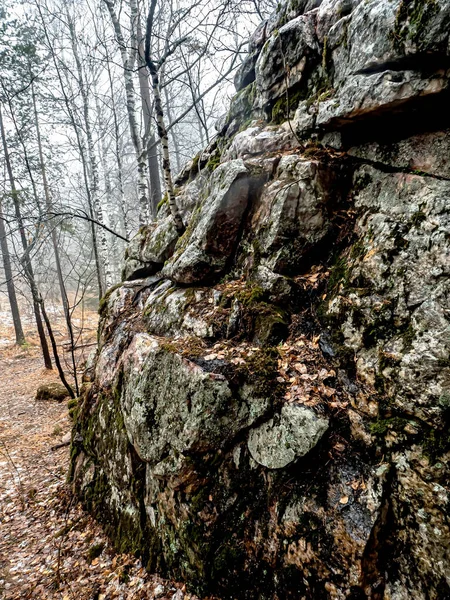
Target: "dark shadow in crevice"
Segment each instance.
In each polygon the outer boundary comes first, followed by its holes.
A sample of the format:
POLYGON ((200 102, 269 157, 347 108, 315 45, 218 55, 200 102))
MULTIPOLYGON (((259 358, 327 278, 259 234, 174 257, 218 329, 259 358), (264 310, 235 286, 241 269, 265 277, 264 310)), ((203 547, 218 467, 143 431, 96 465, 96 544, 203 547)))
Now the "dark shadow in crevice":
POLYGON ((356 72, 355 74, 361 74, 368 75, 388 71, 392 71, 396 72, 408 70, 421 73, 425 77, 429 77, 441 69, 446 70, 450 65, 450 57, 443 54, 431 53, 417 53, 398 57, 394 60, 384 61, 374 61, 356 72))
POLYGON ((441 131, 450 128, 450 112, 448 108, 450 104, 450 91, 446 91, 439 94, 421 97, 398 103, 394 106, 391 104, 369 115, 364 115, 351 121, 341 123, 342 144, 345 149, 371 142, 377 142, 381 144, 390 144, 417 135, 441 131))

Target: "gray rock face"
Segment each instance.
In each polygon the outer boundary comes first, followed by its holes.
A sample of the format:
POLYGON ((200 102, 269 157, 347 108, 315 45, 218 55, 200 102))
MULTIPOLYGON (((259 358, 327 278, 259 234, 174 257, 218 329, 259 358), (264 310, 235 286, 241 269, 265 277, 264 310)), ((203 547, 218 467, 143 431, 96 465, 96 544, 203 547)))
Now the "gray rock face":
POLYGON ((420 98, 441 93, 448 88, 448 79, 437 65, 448 63, 448 33, 444 33, 443 23, 449 23, 450 10, 447 2, 426 3, 416 2, 408 3, 398 0, 394 2, 350 2, 351 12, 334 23, 330 18, 329 3, 324 3, 319 10, 318 17, 319 36, 325 44, 333 74, 330 84, 331 98, 319 103, 316 125, 329 127, 342 119, 356 118, 391 107, 395 109, 414 98, 420 98), (429 77, 423 75, 422 68, 427 69, 426 60, 433 64, 429 77), (412 58, 423 53, 429 53, 422 66, 420 57, 412 58))
MULTIPOLYGON (((352 309, 348 310, 343 326, 345 343, 355 351, 359 376, 375 385, 377 373, 383 377, 387 392, 399 409, 426 421, 432 421, 441 411, 435 399, 445 394, 448 386, 447 369, 443 366, 450 349, 449 325, 447 316, 450 287, 450 258, 446 232, 450 231, 450 220, 445 201, 450 195, 450 182, 413 174, 393 173, 382 173, 370 167, 364 167, 356 172, 355 178, 365 182, 365 187, 358 194, 355 205, 362 210, 363 217, 358 221, 362 256, 353 262, 348 278, 348 286, 355 279, 364 280, 370 294, 356 290, 351 295, 352 309), (368 340, 367 330, 375 326, 387 330, 368 340), (391 360, 389 366, 383 361, 388 355, 391 360)), ((345 303, 349 300, 339 296, 333 300, 332 311, 337 312, 340 301, 345 303)))
POLYGON ((152 275, 161 269, 165 262, 169 259, 173 252, 178 238, 177 232, 171 217, 168 216, 143 229, 133 238, 128 247, 123 276, 124 280, 137 279, 152 275))
POLYGON ((241 398, 234 396, 224 375, 205 371, 194 363, 164 348, 156 339, 144 334, 137 334, 122 357, 123 371, 123 393, 120 399, 126 432, 131 443, 142 460, 161 471, 169 456, 170 464, 177 455, 177 468, 181 468, 181 463, 189 454, 220 450, 235 437, 240 430, 249 426, 266 412, 270 405, 269 398, 258 398, 245 395, 245 400, 253 402, 249 405, 241 398))
POLYGON ((244 159, 264 154, 269 154, 273 152, 278 152, 291 149, 297 147, 297 142, 288 127, 278 126, 263 126, 256 124, 235 135, 229 147, 224 153, 222 159, 225 161, 240 158, 244 159))
POLYGON ((450 531, 448 483, 450 479, 450 210, 450 120, 448 110, 450 3, 443 0, 291 0, 260 25, 250 41, 248 57, 236 79, 238 91, 214 141, 187 166, 177 179, 177 200, 188 230, 177 242, 166 205, 161 205, 157 220, 129 244, 125 283, 108 291, 100 306, 99 347, 85 374, 72 446, 71 478, 82 501, 105 524, 118 548, 140 554, 150 569, 181 579, 197 594, 239 600, 360 600, 442 600, 450 597, 450 531))
POLYGON ((345 183, 345 173, 340 173, 332 168, 315 161, 306 160, 295 154, 287 154, 282 157, 278 165, 276 176, 273 181, 268 183, 263 190, 260 203, 254 214, 252 226, 258 238, 260 253, 267 258, 267 265, 275 272, 282 273, 290 270, 294 264, 298 264, 300 257, 326 236, 331 225, 327 213, 327 203, 331 201, 337 202, 345 183))
POLYGON ((316 61, 320 53, 320 49, 315 34, 315 18, 311 12, 306 15, 300 16, 290 21, 279 29, 275 31, 265 44, 261 51, 255 67, 255 78, 262 102, 270 99, 279 97, 288 88, 300 83, 306 70, 309 66, 310 61, 316 61))
POLYGON ((214 330, 213 326, 209 323, 206 315, 199 314, 198 305, 209 301, 209 295, 203 290, 198 290, 194 292, 181 288, 176 288, 170 280, 166 280, 149 295, 145 303, 143 310, 147 331, 152 334, 166 336, 182 336, 195 335, 202 338, 213 336, 214 330))
POLYGON ((285 467, 314 448, 328 427, 328 420, 315 415, 314 411, 302 406, 288 404, 283 407, 279 416, 252 430, 248 440, 248 448, 253 459, 259 464, 272 469, 279 469, 285 467))
POLYGON ((450 130, 445 131, 419 134, 394 142, 372 141, 349 149, 349 154, 367 161, 402 169, 414 171, 450 179, 450 130))
POLYGON ((178 243, 173 256, 167 263, 164 269, 165 276, 178 283, 192 283, 204 280, 221 273, 236 244, 238 234, 242 218, 248 203, 249 181, 249 174, 242 160, 239 159, 219 166, 215 171, 211 179, 208 196, 197 214, 193 216, 190 226, 178 243))

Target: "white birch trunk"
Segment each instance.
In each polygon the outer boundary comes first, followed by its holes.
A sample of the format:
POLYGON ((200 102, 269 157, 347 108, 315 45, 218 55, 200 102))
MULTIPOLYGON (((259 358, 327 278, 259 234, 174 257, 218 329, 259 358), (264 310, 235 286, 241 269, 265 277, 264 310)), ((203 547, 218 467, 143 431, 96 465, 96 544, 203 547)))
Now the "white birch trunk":
POLYGON ((140 225, 145 225, 148 221, 148 181, 147 158, 147 150, 144 146, 140 137, 138 123, 136 117, 136 107, 135 92, 133 78, 133 70, 137 48, 131 50, 130 54, 128 54, 122 32, 121 26, 114 8, 112 0, 104 0, 109 12, 121 55, 124 75, 126 98, 126 104, 131 137, 135 152, 138 172, 138 187, 139 219, 140 225))

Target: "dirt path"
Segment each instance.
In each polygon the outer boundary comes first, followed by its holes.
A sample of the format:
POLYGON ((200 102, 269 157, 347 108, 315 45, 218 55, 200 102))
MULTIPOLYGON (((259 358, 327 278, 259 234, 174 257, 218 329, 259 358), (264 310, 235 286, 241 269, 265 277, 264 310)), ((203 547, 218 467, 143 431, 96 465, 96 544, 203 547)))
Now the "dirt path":
POLYGON ((69 449, 65 447, 55 451, 51 450, 71 428, 66 405, 52 401, 36 402, 34 396, 39 384, 57 380, 55 373, 43 371, 41 360, 34 349, 26 352, 9 348, 0 351, 0 598, 6 600, 45 599, 71 600, 154 599, 193 599, 170 583, 146 574, 139 561, 129 555, 115 555, 100 527, 77 505, 66 482, 69 449))

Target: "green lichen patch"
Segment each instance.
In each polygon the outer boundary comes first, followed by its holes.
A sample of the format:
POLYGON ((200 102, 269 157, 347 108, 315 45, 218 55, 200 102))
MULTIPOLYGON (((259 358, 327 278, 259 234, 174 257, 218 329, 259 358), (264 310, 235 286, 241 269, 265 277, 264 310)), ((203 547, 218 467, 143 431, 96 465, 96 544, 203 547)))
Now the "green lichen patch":
POLYGON ((293 90, 280 97, 273 105, 271 111, 271 121, 275 124, 280 124, 289 119, 293 118, 296 109, 301 101, 305 99, 305 90, 293 90))
POLYGON ((169 194, 165 193, 157 205, 157 211, 159 211, 164 205, 168 203, 168 195, 169 194))
POLYGON ((98 312, 101 318, 105 317, 108 305, 109 300, 113 292, 122 286, 122 283, 117 283, 108 289, 103 297, 100 299, 99 304, 98 312))
POLYGON ((390 34, 393 45, 397 52, 404 53, 406 44, 411 43, 415 45, 419 51, 425 50, 424 41, 427 27, 431 20, 439 11, 439 3, 435 0, 402 0, 397 11, 395 23, 394 27, 390 34))

